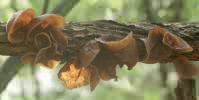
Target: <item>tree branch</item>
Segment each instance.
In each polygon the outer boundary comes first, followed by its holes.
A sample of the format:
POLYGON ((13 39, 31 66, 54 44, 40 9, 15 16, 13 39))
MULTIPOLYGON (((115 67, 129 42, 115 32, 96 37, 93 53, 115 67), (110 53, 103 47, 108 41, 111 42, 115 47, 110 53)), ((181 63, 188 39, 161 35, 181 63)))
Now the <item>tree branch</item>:
POLYGON ((20 62, 20 57, 11 57, 1 66, 4 66, 0 68, 0 81, 1 79, 0 86, 0 93, 2 93, 3 89, 4 91, 6 87, 10 80, 12 80, 13 76, 17 74, 16 73, 20 70, 22 66, 18 65, 20 62))
POLYGON ((44 0, 42 13, 40 14, 44 14, 47 13, 48 8, 49 4, 49 0, 44 0))
POLYGON ((62 15, 63 16, 67 15, 71 10, 80 0, 61 0, 59 4, 57 4, 57 5, 51 12, 51 13, 58 14, 62 15))
MULTIPOLYGON (((149 23, 145 23, 129 25, 121 24, 113 21, 101 20, 99 21, 88 22, 76 23, 71 23, 67 25, 63 31, 69 38, 69 42, 68 46, 65 51, 67 55, 69 55, 79 50, 81 46, 88 42, 88 41, 105 35, 109 35, 117 39, 118 38, 122 38, 126 36, 130 31, 133 31, 135 40, 138 40, 140 55, 140 60, 141 62, 145 54, 145 47, 142 40, 141 39, 145 38, 148 36, 148 32, 153 26, 158 25, 166 29, 170 32, 182 38, 190 44, 194 49, 194 51, 190 53, 182 54, 186 56, 191 60, 194 61, 198 61, 199 59, 199 46, 198 42, 199 38, 198 34, 199 30, 199 24, 195 23, 186 24, 180 23, 162 24, 152 23, 154 24, 149 23)), ((19 56, 30 49, 22 45, 13 45, 9 44, 6 38, 5 27, 6 26, 2 25, 1 24, 0 29, 4 30, 4 35, 0 35, 0 55, 9 55, 14 56, 12 55, 19 56)), ((173 60, 171 59, 177 55, 172 55, 171 57, 164 61, 167 61, 173 60)))
POLYGON ((174 1, 173 5, 175 8, 174 13, 174 17, 172 21, 175 22, 179 22, 183 20, 183 15, 184 11, 183 10, 185 7, 185 1, 183 0, 174 0, 173 3, 174 1))

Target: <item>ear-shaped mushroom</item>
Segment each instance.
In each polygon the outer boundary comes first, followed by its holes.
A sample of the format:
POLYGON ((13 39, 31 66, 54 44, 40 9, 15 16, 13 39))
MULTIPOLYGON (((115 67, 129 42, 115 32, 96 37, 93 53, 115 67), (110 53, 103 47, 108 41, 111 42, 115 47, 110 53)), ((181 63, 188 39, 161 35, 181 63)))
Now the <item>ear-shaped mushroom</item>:
POLYGON ((7 25, 8 39, 11 43, 16 44, 23 42, 23 44, 31 48, 31 52, 24 55, 21 58, 24 63, 36 64, 40 63, 49 67, 52 67, 59 59, 59 58, 63 52, 62 52, 66 47, 68 42, 66 36, 61 32, 61 28, 64 28, 64 18, 61 16, 53 14, 47 14, 37 17, 35 17, 35 13, 34 13, 33 9, 27 9, 25 10, 17 13, 8 21, 7 25))
POLYGON ((48 55, 50 55, 48 51, 49 51, 49 50, 52 46, 52 42, 49 35, 47 33, 43 32, 38 34, 37 34, 34 39, 35 42, 34 43, 36 48, 39 50, 37 54, 35 59, 34 64, 36 64, 40 62, 44 62, 48 61, 49 57, 48 59, 48 55))
POLYGON ((172 51, 183 52, 191 52, 193 49, 188 43, 181 38, 175 35, 168 32, 162 28, 157 26, 150 30, 148 37, 145 42, 145 44, 148 56, 147 57, 145 61, 147 63, 154 63, 166 58, 170 56, 172 52, 172 51))
POLYGON ((51 36, 59 46, 60 47, 65 48, 68 42, 67 40, 68 40, 67 38, 62 31, 60 30, 64 28, 64 18, 61 16, 53 14, 44 14, 46 15, 42 15, 38 17, 37 17, 34 19, 32 21, 28 26, 27 38, 28 41, 32 41, 32 37, 35 37, 33 36, 37 34, 33 31, 37 30, 36 31, 48 28, 48 30, 51 36))
POLYGON ((167 32, 166 34, 165 32, 163 39, 163 43, 165 44, 174 50, 178 52, 189 52, 193 51, 193 48, 185 41, 181 38, 173 34, 167 32))
POLYGON ((35 39, 34 42, 36 48, 37 46, 38 51, 35 58, 34 63, 35 64, 40 63, 49 67, 49 68, 53 68, 56 64, 57 66, 58 61, 57 61, 59 57, 57 56, 59 56, 59 52, 57 51, 56 50, 56 46, 54 45, 53 44, 51 39, 49 35, 50 34, 48 34, 44 32, 37 34, 34 39, 35 39))
POLYGON ((99 73, 96 67, 97 66, 92 65, 88 66, 90 67, 90 90, 93 91, 97 86, 100 81, 99 73))
POLYGON ((100 51, 100 49, 97 42, 95 41, 89 41, 80 51, 79 57, 80 55, 80 60, 81 66, 86 67, 90 65, 100 51))
POLYGON ((46 15, 42 15, 36 18, 37 20, 38 18, 41 22, 41 27, 45 28, 49 26, 50 26, 57 29, 63 29, 64 28, 64 24, 65 20, 64 22, 64 17, 58 15, 52 14, 44 14, 46 15))
POLYGON ((60 48, 61 50, 62 48, 62 50, 66 48, 68 43, 68 39, 66 35, 65 36, 63 32, 60 31, 62 30, 56 29, 49 29, 52 31, 49 32, 51 36, 55 41, 60 48))
POLYGON ((49 35, 47 34, 49 33, 42 32, 40 34, 39 32, 36 36, 35 34, 34 40, 34 44, 37 49, 43 49, 41 48, 51 47, 52 45, 52 41, 49 35))
POLYGON ((154 63, 159 62, 159 61, 168 57, 172 54, 172 50, 162 42, 163 36, 165 34, 166 34, 165 30, 159 27, 155 27, 153 28, 149 31, 148 38, 144 41, 147 53, 147 57, 144 62, 147 63, 154 63))
POLYGON ((173 62, 175 66, 177 74, 178 74, 180 78, 186 79, 193 78, 193 76, 195 76, 199 74, 199 68, 198 68, 189 61, 188 58, 187 58, 184 56, 180 56, 176 58, 173 62))
POLYGON ((103 48, 104 47, 113 55, 119 60, 119 64, 127 64, 130 70, 138 61, 138 53, 136 44, 136 40, 133 38, 133 34, 131 31, 125 38, 117 41, 108 41, 100 40, 98 39, 97 41, 102 44, 103 48))
POLYGON ((94 60, 93 59, 92 65, 96 66, 97 69, 99 74, 98 74, 102 80, 108 80, 112 79, 117 78, 116 73, 116 65, 120 63, 118 59, 105 49, 103 47, 101 50, 94 60))
POLYGON ((30 8, 23 11, 19 12, 18 12, 11 17, 8 21, 7 23, 6 30, 8 34, 8 40, 12 43, 18 43, 22 41, 23 41, 23 38, 21 37, 26 37, 23 35, 26 35, 22 32, 17 32, 17 30, 22 29, 20 28, 24 27, 29 24, 34 17, 35 15, 35 13, 33 9, 30 8))

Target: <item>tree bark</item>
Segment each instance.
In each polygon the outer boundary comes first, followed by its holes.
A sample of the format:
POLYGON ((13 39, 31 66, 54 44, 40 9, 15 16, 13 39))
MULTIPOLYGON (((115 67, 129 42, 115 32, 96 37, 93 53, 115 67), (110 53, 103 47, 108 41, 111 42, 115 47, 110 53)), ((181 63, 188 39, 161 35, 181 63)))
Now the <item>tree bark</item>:
POLYGON ((13 57, 9 59, 8 58, 8 62, 7 60, 2 66, 4 66, 0 68, 0 81, 1 79, 0 86, 0 93, 2 93, 3 89, 4 91, 6 87, 10 80, 12 80, 13 76, 16 75, 16 74, 21 68, 22 67, 24 66, 19 65, 20 61, 20 58, 18 57, 13 57))

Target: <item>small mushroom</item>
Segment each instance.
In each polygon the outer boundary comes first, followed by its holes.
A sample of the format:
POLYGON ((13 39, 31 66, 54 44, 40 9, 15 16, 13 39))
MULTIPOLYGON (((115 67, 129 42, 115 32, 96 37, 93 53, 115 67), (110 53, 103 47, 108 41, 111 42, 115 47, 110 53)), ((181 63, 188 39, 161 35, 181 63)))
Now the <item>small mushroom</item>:
POLYGON ((145 63, 156 63, 162 60, 168 58, 172 53, 174 51, 162 42, 164 34, 167 34, 165 30, 162 28, 157 26, 153 28, 149 31, 147 39, 144 41, 147 53, 147 56, 144 62, 145 63))
POLYGON ((127 64, 127 65, 129 68, 130 69, 137 63, 139 58, 138 57, 138 52, 136 44, 136 40, 133 38, 133 34, 131 31, 126 37, 120 40, 116 41, 109 41, 97 39, 98 42, 102 44, 102 46, 114 56, 115 56, 115 58, 119 60, 118 64, 127 64))
POLYGON ((23 41, 26 34, 23 32, 26 31, 22 28, 25 27, 30 23, 35 16, 35 13, 33 9, 29 8, 30 9, 26 9, 26 10, 15 13, 8 21, 6 26, 6 30, 8 34, 8 40, 12 43, 14 44, 19 43, 23 41))

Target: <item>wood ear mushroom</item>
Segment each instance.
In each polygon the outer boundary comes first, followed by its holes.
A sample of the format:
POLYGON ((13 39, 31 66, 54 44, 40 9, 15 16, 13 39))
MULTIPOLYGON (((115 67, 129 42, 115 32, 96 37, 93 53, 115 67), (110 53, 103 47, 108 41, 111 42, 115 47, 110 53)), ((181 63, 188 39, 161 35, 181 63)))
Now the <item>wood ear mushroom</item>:
POLYGON ((17 12, 16 14, 12 16, 8 22, 6 27, 8 35, 8 39, 11 44, 15 44, 20 45, 20 44, 25 45, 30 48, 31 51, 27 52, 23 55, 22 56, 22 62, 31 64, 35 65, 36 64, 40 64, 45 65, 50 68, 52 68, 59 60, 62 54, 63 50, 67 46, 68 42, 67 37, 61 32, 61 28, 62 30, 64 26, 64 18, 61 16, 53 14, 47 14, 40 16, 36 17, 33 9, 30 8, 23 11, 17 12))

